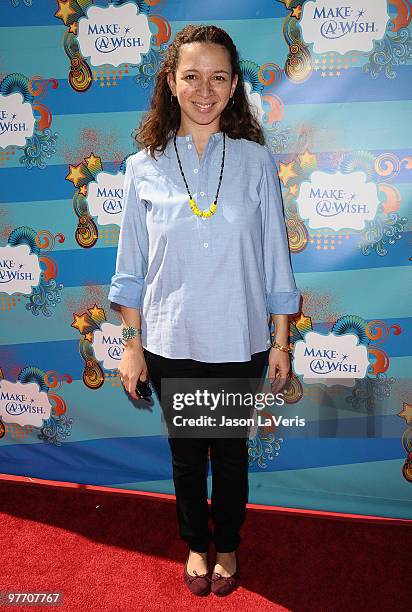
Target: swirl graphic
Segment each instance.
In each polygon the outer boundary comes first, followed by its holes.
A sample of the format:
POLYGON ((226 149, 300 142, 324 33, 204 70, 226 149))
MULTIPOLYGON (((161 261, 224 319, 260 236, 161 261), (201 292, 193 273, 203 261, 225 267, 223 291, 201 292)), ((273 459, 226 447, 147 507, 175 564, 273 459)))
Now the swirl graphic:
POLYGON ((53 235, 50 231, 46 230, 39 230, 35 236, 35 242, 37 246, 41 249, 43 253, 48 252, 54 249, 55 243, 55 239, 56 237, 60 243, 64 243, 65 239, 64 235, 60 233, 53 235))
POLYGON ((24 155, 20 158, 20 162, 28 168, 36 167, 43 170, 46 167, 45 158, 49 159, 56 151, 55 147, 57 139, 57 134, 52 132, 50 129, 46 128, 40 133, 35 133, 31 138, 27 139, 27 143, 24 149, 24 155))
POLYGON ((312 75, 313 67, 310 53, 308 50, 301 37, 301 31, 296 18, 289 15, 285 19, 282 31, 289 48, 289 53, 286 60, 285 67, 285 74, 292 82, 301 83, 308 79, 312 75))
POLYGON ((87 91, 91 86, 93 80, 91 70, 89 66, 82 56, 78 52, 71 60, 71 65, 68 78, 71 86, 74 90, 81 93, 87 91))
POLYGON ((309 236, 308 231, 305 224, 301 219, 293 218, 288 218, 287 221, 287 230, 290 248, 291 252, 296 253, 302 252, 306 248, 308 241, 309 236))
MULTIPOLYGON (((374 49, 369 56, 369 63, 364 65, 362 69, 369 74, 371 78, 376 79, 382 72, 388 79, 394 79, 397 75, 393 67, 399 65, 403 65, 412 58, 412 40, 408 28, 401 28, 397 33, 392 36, 387 32, 384 38, 374 43, 374 49)), ((393 26, 393 22, 388 22, 388 30, 393 26)))
POLYGON ((284 398, 286 404, 293 404, 298 402, 303 396, 303 387, 300 379, 293 372, 290 378, 287 382, 283 390, 284 398))
POLYGON ((395 335, 400 335, 402 330, 400 326, 395 324, 388 327, 383 321, 379 320, 372 320, 366 325, 365 330, 368 337, 375 343, 379 342, 381 343, 386 341, 392 332, 395 335))
POLYGON ((272 461, 275 457, 279 455, 279 451, 284 438, 276 438, 274 434, 270 432, 270 433, 259 435, 252 439, 248 440, 248 457, 249 465, 256 463, 261 469, 265 469, 267 466, 267 460, 272 461))
POLYGON ((385 178, 386 180, 395 178, 399 173, 401 165, 398 157, 395 154, 387 152, 380 155, 375 159, 375 170, 378 175, 385 178))
POLYGON ((265 86, 271 86, 269 85, 279 84, 284 78, 284 71, 276 64, 271 62, 267 62, 260 67, 258 71, 258 78, 259 82, 265 86), (265 72, 267 72, 267 76, 265 76, 265 72))
MULTIPOLYGON (((373 252, 380 256, 385 256, 388 251, 384 246, 388 244, 392 245, 401 239, 406 227, 408 220, 406 217, 401 217, 396 213, 390 212, 387 217, 383 220, 377 215, 374 220, 365 222, 365 228, 363 232, 364 240, 359 244, 363 255, 368 255, 373 252)), ((381 204, 378 210, 382 211, 383 207, 381 204)))

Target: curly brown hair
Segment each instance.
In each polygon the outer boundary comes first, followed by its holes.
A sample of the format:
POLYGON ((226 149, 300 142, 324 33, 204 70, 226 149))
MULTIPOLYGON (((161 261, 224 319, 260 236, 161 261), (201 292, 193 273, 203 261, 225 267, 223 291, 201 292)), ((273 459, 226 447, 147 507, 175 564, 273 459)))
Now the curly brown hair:
POLYGON ((230 137, 235 139, 244 138, 265 145, 265 140, 263 130, 251 111, 245 90, 238 52, 233 40, 225 30, 212 25, 195 25, 189 24, 177 33, 169 48, 157 74, 150 106, 136 131, 134 138, 140 148, 147 148, 151 156, 155 158, 155 151, 161 153, 165 150, 170 132, 176 134, 180 126, 180 107, 178 103, 171 103, 171 93, 167 80, 167 74, 171 71, 175 77, 179 59, 179 48, 186 43, 199 42, 219 44, 225 47, 229 51, 232 71, 232 76, 238 74, 238 80, 233 96, 234 104, 226 107, 220 115, 220 130, 224 132, 230 137))

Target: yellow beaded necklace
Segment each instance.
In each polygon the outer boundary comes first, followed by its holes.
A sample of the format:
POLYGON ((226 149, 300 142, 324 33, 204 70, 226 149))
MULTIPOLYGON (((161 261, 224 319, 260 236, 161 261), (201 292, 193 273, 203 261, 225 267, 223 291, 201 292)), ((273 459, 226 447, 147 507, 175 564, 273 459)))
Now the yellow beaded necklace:
POLYGON ((190 192, 182 167, 176 144, 176 133, 174 136, 174 145, 180 170, 187 190, 189 195, 189 202, 191 209, 197 216, 205 218, 211 217, 215 212, 217 208, 217 202, 222 179, 223 173, 225 153, 225 134, 223 131, 223 151, 222 158, 220 176, 216 196, 214 202, 210 205, 209 209, 203 211, 198 208, 190 192))

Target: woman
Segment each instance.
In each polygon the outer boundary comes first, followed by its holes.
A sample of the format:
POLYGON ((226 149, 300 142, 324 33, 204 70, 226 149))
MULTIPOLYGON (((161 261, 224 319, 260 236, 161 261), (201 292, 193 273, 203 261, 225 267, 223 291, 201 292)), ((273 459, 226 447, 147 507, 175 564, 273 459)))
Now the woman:
MULTIPOLYGON (((142 150, 127 159, 124 188, 124 206, 115 271, 108 299, 120 305, 125 341, 119 372, 126 391, 136 400, 136 382, 150 379, 160 399, 162 378, 221 377, 263 379, 269 361, 269 381, 286 380, 290 367, 288 339, 288 314, 298 312, 300 292, 296 287, 291 267, 279 184, 273 155, 264 144, 264 136, 249 107, 236 48, 230 36, 218 27, 187 25, 177 34, 157 75, 151 105, 135 137, 142 150), (271 344, 270 313, 275 327, 275 342, 271 344)), ((236 554, 248 496, 248 457, 247 438, 169 437, 180 535, 190 546, 183 577, 192 593, 226 595, 235 588, 239 574, 236 554), (211 513, 215 528, 213 535, 208 526, 207 477, 209 448, 213 483, 211 513), (208 547, 213 540, 217 554, 212 573, 208 568, 208 547)))

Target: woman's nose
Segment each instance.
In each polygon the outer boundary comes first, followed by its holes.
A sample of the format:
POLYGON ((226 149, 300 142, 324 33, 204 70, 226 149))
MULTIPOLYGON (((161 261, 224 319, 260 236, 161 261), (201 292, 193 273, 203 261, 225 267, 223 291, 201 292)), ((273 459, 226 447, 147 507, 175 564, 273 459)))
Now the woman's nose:
POLYGON ((207 96, 212 90, 213 89, 209 81, 202 81, 198 83, 198 91, 203 95, 207 96))

